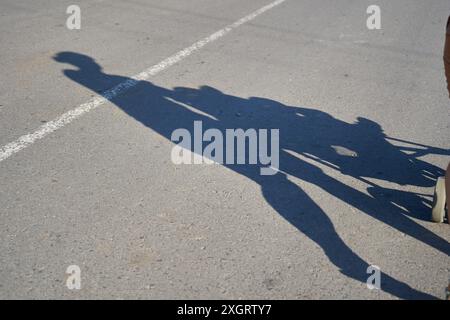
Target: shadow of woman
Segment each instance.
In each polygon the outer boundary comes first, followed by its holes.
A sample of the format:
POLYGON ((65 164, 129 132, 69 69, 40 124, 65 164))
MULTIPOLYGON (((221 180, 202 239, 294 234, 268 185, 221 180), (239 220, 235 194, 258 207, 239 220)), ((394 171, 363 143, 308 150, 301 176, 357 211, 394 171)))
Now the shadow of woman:
MULTIPOLYGON (((431 186, 435 177, 442 174, 442 170, 416 158, 412 158, 387 141, 379 125, 362 117, 355 125, 340 121, 321 111, 306 108, 290 107, 271 100, 259 98, 241 98, 225 94, 211 87, 166 89, 145 81, 141 81, 127 92, 110 100, 130 116, 169 140, 174 130, 180 128, 192 128, 194 121, 202 121, 203 129, 216 128, 223 132, 228 128, 280 129, 280 172, 271 176, 260 176, 260 165, 223 165, 259 184, 262 193, 267 202, 283 217, 309 238, 320 246, 329 259, 343 274, 362 283, 366 283, 368 264, 349 248, 336 232, 332 222, 322 209, 300 188, 287 178, 292 176, 314 184, 330 194, 376 219, 385 223, 449 255, 449 243, 407 217, 413 209, 427 210, 426 203, 413 194, 408 195, 417 208, 401 208, 392 200, 381 199, 385 193, 384 189, 374 184, 370 187, 372 197, 354 189, 326 174, 317 166, 292 154, 293 152, 329 165, 340 172, 358 179, 372 177, 401 184, 410 184, 420 186, 431 186)), ((134 81, 127 77, 105 74, 95 60, 85 55, 71 52, 60 52, 54 58, 57 62, 70 64, 78 69, 64 69, 65 76, 97 93, 127 81, 134 81)), ((382 289, 396 297, 408 299, 430 299, 435 297, 414 289, 382 272, 382 289)), ((438 149, 429 149, 437 153, 447 151, 438 149)))

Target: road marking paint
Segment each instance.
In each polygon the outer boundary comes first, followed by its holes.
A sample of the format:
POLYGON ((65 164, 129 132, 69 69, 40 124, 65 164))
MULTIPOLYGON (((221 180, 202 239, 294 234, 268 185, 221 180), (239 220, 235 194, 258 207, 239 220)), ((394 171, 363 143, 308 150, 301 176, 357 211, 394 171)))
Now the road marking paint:
POLYGON ((287 0, 277 0, 261 8, 216 32, 200 40, 188 47, 169 57, 125 81, 106 91, 101 96, 95 97, 83 104, 63 114, 56 119, 48 122, 38 128, 35 132, 21 136, 16 140, 0 148, 0 162, 6 159, 37 141, 43 138, 49 134, 61 128, 90 111, 122 94, 139 83, 139 81, 146 80, 184 59, 200 49, 209 43, 217 40, 226 35, 234 29, 254 19, 265 12, 285 2, 287 0))
POLYGON ((211 118, 209 119, 216 121, 220 121, 217 118, 207 113, 192 106, 179 101, 173 99, 169 97, 164 97, 166 100, 172 103, 179 105, 193 113, 206 117, 211 118))

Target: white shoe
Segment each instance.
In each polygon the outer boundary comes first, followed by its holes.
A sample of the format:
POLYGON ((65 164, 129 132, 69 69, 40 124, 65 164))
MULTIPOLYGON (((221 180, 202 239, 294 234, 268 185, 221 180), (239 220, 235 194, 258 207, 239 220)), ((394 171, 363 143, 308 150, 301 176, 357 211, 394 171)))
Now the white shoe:
POLYGON ((441 223, 444 221, 445 213, 446 196, 445 187, 445 181, 443 177, 439 177, 437 181, 434 192, 433 202, 432 209, 432 221, 434 222, 441 223))

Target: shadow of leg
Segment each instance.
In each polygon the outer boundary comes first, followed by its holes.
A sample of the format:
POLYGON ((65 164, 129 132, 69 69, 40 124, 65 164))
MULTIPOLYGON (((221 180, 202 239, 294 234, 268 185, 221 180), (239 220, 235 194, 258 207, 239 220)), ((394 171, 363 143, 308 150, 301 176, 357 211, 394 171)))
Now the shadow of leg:
MULTIPOLYGON (((345 275, 351 278, 359 281, 365 284, 369 275, 367 273, 368 264, 349 248, 339 236, 336 231, 331 221, 322 209, 302 190, 296 185, 288 180, 284 174, 278 174, 269 178, 262 178, 261 186, 264 197, 273 208, 290 223, 312 240, 320 246, 330 261, 345 275)), ((381 289, 397 297, 405 299, 435 299, 435 297, 416 290, 384 273, 381 273, 381 289)))

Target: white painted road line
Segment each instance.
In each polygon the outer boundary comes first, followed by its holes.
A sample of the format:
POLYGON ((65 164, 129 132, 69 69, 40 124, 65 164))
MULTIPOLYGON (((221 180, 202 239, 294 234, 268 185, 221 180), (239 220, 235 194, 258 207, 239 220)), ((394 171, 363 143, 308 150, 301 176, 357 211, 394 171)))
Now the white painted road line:
POLYGON ((16 140, 0 148, 0 162, 6 159, 44 137, 60 128, 61 128, 90 111, 125 92, 136 85, 139 81, 146 80, 162 71, 179 62, 207 44, 216 40, 224 36, 234 29, 254 19, 263 13, 285 2, 287 0, 277 0, 263 7, 197 42, 138 74, 110 89, 103 93, 102 96, 95 97, 80 106, 65 113, 56 119, 48 122, 38 128, 35 132, 28 134, 22 136, 16 140))

